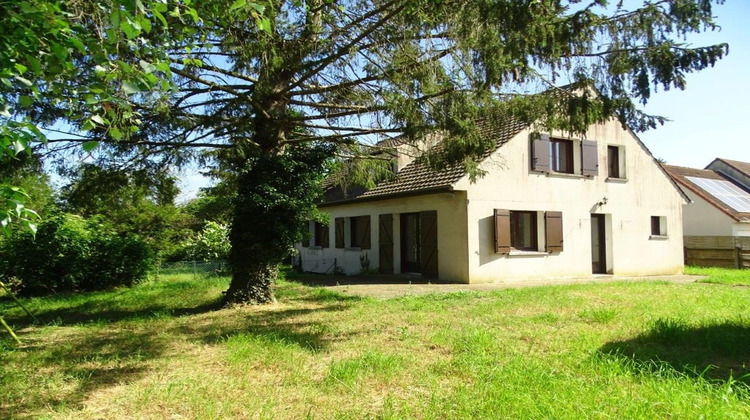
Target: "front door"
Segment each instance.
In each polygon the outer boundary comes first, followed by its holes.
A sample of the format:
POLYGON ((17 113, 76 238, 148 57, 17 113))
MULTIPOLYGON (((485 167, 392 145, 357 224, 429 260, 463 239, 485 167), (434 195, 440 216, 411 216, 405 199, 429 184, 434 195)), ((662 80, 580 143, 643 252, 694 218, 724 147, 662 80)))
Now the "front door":
POLYGON ((605 215, 601 214, 591 214, 591 227, 592 273, 597 274, 602 274, 606 273, 606 248, 605 225, 605 215))
POLYGON ((427 211, 416 213, 401 213, 401 264, 403 273, 419 273, 428 278, 437 278, 438 274, 437 225, 437 211, 427 211))

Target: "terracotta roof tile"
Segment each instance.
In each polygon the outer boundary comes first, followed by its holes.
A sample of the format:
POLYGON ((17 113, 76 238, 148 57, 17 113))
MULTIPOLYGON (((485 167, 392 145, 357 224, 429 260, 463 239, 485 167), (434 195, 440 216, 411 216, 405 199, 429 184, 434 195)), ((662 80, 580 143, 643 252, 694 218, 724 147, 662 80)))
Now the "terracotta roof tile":
POLYGON ((699 169, 684 167, 669 165, 662 165, 667 172, 674 178, 677 177, 681 179, 688 176, 710 179, 725 180, 720 174, 712 170, 706 169, 699 169))
MULTIPOLYGON (((460 164, 450 166, 438 171, 434 171, 424 164, 414 161, 401 169, 393 180, 383 182, 367 192, 351 191, 345 196, 333 188, 326 192, 325 204, 340 201, 349 201, 355 199, 387 198, 388 196, 417 193, 424 193, 443 188, 447 189, 462 178, 466 173, 465 167, 460 164)), ((507 120, 501 123, 488 121, 478 122, 480 134, 494 139, 496 145, 488 150, 481 156, 480 160, 486 159, 500 147, 528 126, 515 120, 507 120)))

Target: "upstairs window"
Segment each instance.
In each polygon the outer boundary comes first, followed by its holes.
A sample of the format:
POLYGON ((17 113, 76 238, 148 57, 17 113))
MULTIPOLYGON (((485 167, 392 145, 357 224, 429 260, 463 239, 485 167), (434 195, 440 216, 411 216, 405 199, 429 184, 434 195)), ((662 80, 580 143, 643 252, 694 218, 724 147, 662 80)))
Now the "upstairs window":
POLYGON ((608 177, 613 178, 620 178, 619 163, 619 149, 615 146, 607 146, 608 157, 607 155, 608 161, 608 177))
POLYGON ((588 140, 577 140, 550 138, 547 134, 542 134, 532 142, 532 170, 543 172, 570 174, 577 174, 585 176, 596 176, 598 172, 598 147, 596 141, 588 140))
POLYGON ((625 164, 624 150, 622 147, 609 145, 607 149, 608 178, 617 179, 626 179, 625 167, 624 162, 625 164))
POLYGON ((550 165, 550 170, 556 172, 574 174, 574 164, 573 141, 560 139, 549 139, 550 159, 549 158, 550 165))

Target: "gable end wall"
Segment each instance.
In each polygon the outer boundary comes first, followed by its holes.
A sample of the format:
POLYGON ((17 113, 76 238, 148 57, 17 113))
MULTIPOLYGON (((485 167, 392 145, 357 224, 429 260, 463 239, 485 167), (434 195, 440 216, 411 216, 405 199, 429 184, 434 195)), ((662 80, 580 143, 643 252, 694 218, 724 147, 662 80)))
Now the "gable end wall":
MULTIPOLYGON (((591 213, 606 214, 608 272, 617 275, 652 275, 681 273, 683 265, 682 232, 682 209, 685 199, 666 174, 632 133, 623 129, 617 121, 590 128, 585 138, 598 141, 598 175, 592 177, 534 172, 530 170, 530 129, 523 130, 481 165, 489 173, 473 185, 465 177, 456 184, 455 189, 466 189, 468 202, 469 274, 471 282, 500 282, 508 280, 591 276, 591 213), (561 211, 563 215, 563 251, 559 253, 526 253, 522 255, 494 254, 492 221, 493 209, 544 211, 561 211), (624 148, 626 180, 607 180, 607 144, 624 148), (666 217, 667 237, 655 239, 650 236, 651 215, 666 217)), ((568 138, 562 133, 550 133, 552 137, 568 138)))

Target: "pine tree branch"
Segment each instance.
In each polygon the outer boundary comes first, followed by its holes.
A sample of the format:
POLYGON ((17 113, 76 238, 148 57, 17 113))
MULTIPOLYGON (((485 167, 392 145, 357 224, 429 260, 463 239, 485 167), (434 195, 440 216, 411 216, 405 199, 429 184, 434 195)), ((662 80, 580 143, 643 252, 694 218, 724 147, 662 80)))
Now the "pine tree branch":
POLYGON ((259 104, 249 96, 241 93, 234 89, 206 80, 175 67, 170 67, 172 72, 195 82, 208 86, 210 86, 216 89, 233 95, 244 100, 251 105, 254 109, 265 117, 270 119, 271 117, 269 113, 259 104))
MULTIPOLYGON (((320 73, 326 67, 342 57, 349 54, 351 49, 358 43, 371 34, 380 27, 384 25, 394 16, 400 12, 406 7, 406 3, 404 3, 369 26, 365 28, 354 38, 347 43, 339 47, 336 52, 315 62, 309 63, 307 72, 302 74, 297 80, 286 88, 284 92, 289 92, 298 87, 310 78, 320 73)), ((373 15, 384 11, 397 2, 393 1, 385 4, 384 6, 375 10, 371 13, 373 15)), ((342 32, 347 33, 348 29, 342 32)))

